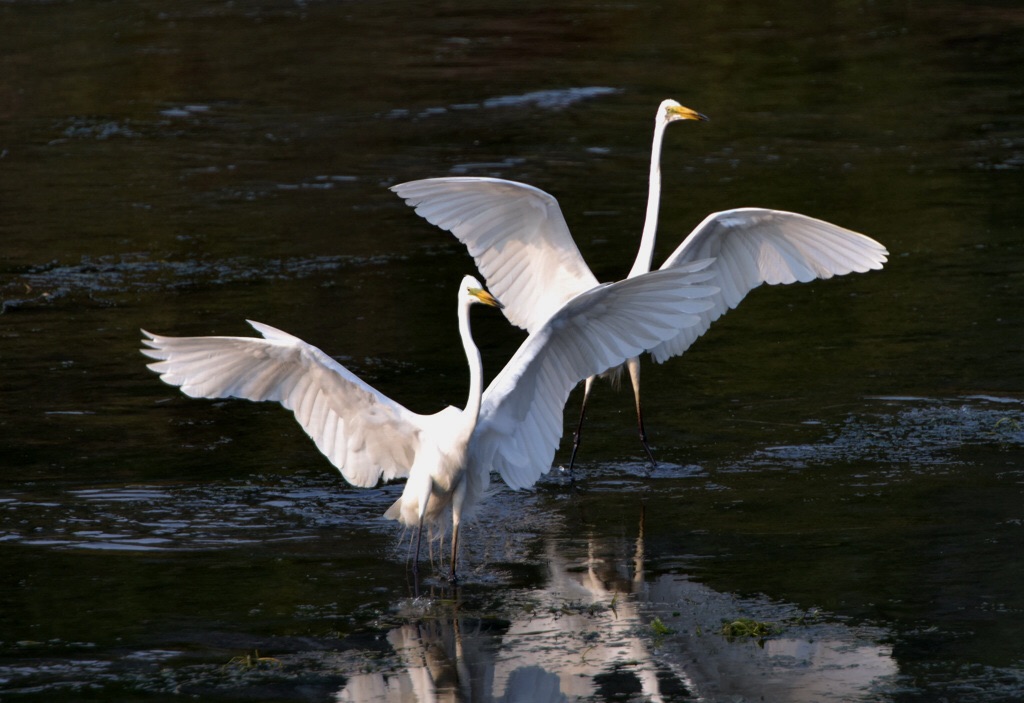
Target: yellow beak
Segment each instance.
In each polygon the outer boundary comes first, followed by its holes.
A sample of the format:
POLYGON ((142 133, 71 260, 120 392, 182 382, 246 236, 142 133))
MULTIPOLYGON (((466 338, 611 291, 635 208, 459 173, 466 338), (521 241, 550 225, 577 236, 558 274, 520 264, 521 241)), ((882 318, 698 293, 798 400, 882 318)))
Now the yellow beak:
POLYGON ((668 109, 670 117, 674 119, 680 119, 702 121, 707 121, 710 119, 701 113, 683 106, 673 106, 668 109))
POLYGON ((501 309, 505 306, 501 303, 487 291, 481 288, 470 288, 468 292, 478 301, 483 304, 501 309))

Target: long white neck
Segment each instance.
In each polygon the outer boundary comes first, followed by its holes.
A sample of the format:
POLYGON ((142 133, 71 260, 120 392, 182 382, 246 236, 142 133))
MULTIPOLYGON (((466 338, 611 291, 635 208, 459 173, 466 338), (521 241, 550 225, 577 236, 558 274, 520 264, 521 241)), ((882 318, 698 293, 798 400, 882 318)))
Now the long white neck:
POLYGON ((463 415, 470 428, 474 428, 478 418, 481 405, 483 372, 481 355, 472 338, 469 311, 472 303, 464 299, 460 304, 458 311, 459 329, 469 368, 470 379, 468 396, 463 415))
POLYGON ((649 180, 649 189, 646 215, 638 254, 628 276, 630 278, 646 273, 650 271, 655 246, 659 212, 661 184, 660 159, 663 137, 668 122, 661 118, 660 113, 655 125, 652 147, 649 180))

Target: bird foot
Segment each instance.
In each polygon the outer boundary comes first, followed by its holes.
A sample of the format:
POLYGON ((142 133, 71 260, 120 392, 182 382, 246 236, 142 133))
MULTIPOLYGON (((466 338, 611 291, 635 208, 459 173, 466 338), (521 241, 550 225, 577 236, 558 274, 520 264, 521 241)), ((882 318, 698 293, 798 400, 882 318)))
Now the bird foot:
POLYGON ((640 436, 640 440, 649 460, 648 472, 649 472, 657 468, 657 462, 649 445, 645 434, 641 433, 640 436))

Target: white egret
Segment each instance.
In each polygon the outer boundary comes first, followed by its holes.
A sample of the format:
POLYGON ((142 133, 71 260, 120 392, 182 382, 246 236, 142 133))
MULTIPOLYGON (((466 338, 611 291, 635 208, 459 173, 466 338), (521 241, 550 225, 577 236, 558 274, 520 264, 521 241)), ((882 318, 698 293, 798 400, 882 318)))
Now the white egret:
POLYGON ((470 516, 488 489, 490 470, 497 471, 512 489, 531 487, 549 469, 561 435, 563 406, 571 390, 580 380, 655 346, 688 325, 698 324, 717 288, 705 284, 707 261, 592 289, 571 300, 526 339, 503 370, 482 393, 482 361, 470 334, 469 307, 474 303, 499 305, 473 276, 464 277, 459 290, 459 328, 469 368, 470 386, 465 409, 449 407, 433 415, 417 415, 371 387, 322 351, 297 338, 267 325, 249 322, 264 337, 167 337, 144 332, 145 355, 157 361, 148 367, 189 396, 276 401, 292 411, 297 421, 348 482, 361 488, 402 477, 408 479, 401 496, 384 515, 417 528, 416 569, 423 523, 436 524, 450 506, 452 513, 452 576, 454 580, 460 521, 470 516))
MULTIPOLYGON (((573 240, 556 199, 544 191, 525 184, 501 179, 477 177, 449 177, 411 181, 391 188, 429 222, 454 234, 468 249, 492 292, 510 301, 503 311, 510 322, 531 332, 539 328, 562 303, 598 284, 573 240)), ((748 292, 763 283, 783 284, 881 268, 889 252, 871 238, 827 222, 796 213, 758 208, 739 208, 711 214, 692 231, 660 268, 667 269, 710 257, 715 259, 708 269, 716 273, 715 284, 721 289, 699 324, 680 330, 677 335, 650 351, 657 363, 683 353, 717 318, 738 305, 748 292)), ((660 151, 665 126, 677 119, 707 119, 668 99, 660 104, 655 121, 647 211, 638 253, 627 279, 650 271, 655 244, 660 195, 660 151)), ((653 465, 654 458, 647 441, 640 398, 640 369, 638 357, 625 361, 634 391, 639 437, 653 465)), ((587 401, 595 378, 586 378, 583 402, 569 466, 571 472, 580 442, 587 401)), ((615 377, 622 369, 608 370, 615 377)))

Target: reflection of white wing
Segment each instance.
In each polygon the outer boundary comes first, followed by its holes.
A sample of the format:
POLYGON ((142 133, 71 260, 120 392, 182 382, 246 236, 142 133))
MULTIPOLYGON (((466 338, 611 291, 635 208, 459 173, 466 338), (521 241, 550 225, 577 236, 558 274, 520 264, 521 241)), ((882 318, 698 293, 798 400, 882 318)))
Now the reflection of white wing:
POLYGON ((658 363, 683 353, 716 319, 738 305, 749 291, 762 284, 786 284, 881 268, 888 255, 886 248, 871 238, 833 224, 795 213, 757 208, 740 208, 711 214, 689 235, 660 268, 667 269, 712 257, 716 259, 708 269, 717 273, 714 282, 721 290, 711 298, 714 304, 703 316, 701 323, 681 330, 678 335, 650 351, 658 363))
POLYGON ((556 199, 542 190, 517 182, 485 178, 453 177, 421 180, 397 185, 391 188, 430 223, 452 232, 467 248, 485 279, 488 289, 505 305, 504 313, 512 323, 533 333, 570 299, 598 284, 573 241, 556 199))
POLYGON ((145 332, 146 355, 159 361, 148 365, 167 382, 192 397, 216 398, 235 397, 256 401, 276 401, 293 411, 296 419, 326 457, 339 469, 347 481, 356 486, 371 487, 381 480, 407 476, 420 445, 420 432, 429 417, 417 415, 372 388, 323 352, 297 338, 267 325, 249 322, 265 339, 242 337, 166 337, 145 332))
POLYGON ((718 290, 714 285, 698 285, 711 278, 705 270, 710 262, 702 261, 597 287, 575 297, 527 339, 484 393, 479 421, 471 444, 472 466, 477 471, 496 470, 513 489, 530 487, 549 469, 562 432, 563 408, 571 390, 580 380, 611 368, 676 334, 678 330, 699 323, 710 304, 706 299, 718 290))

